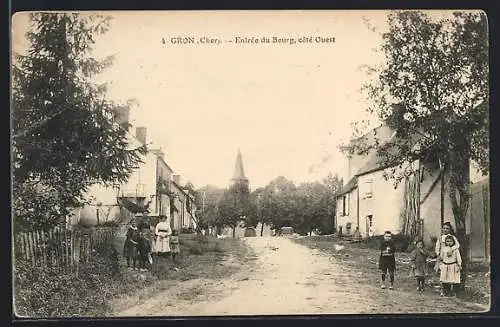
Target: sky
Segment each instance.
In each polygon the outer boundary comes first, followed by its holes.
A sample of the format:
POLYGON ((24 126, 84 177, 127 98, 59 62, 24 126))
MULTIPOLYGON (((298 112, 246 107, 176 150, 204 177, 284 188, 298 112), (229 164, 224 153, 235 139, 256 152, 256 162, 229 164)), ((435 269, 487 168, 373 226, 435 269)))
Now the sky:
MULTIPOLYGON (((139 102, 130 112, 133 125, 147 127, 148 140, 164 150, 166 161, 184 181, 191 181, 197 188, 209 184, 225 187, 232 176, 238 149, 241 151, 245 172, 252 188, 263 186, 276 177, 281 175, 297 183, 319 180, 331 173, 345 177, 347 173, 347 159, 338 151, 338 146, 352 135, 351 123, 368 118, 366 110, 368 103, 359 89, 367 77, 361 66, 381 63, 382 57, 373 49, 381 43, 380 33, 386 26, 384 11, 342 11, 163 12, 108 12, 112 18, 109 31, 96 39, 93 56, 100 58, 114 54, 114 64, 98 77, 95 82, 109 82, 108 99, 124 102, 131 97, 139 102), (284 38, 313 37, 313 43, 280 44, 235 44, 235 37, 268 37, 272 40, 273 36, 284 38), (178 36, 189 36, 197 40, 203 37, 218 39, 221 44, 171 44, 170 39, 178 36), (315 36, 323 38, 335 38, 335 42, 314 43, 315 36), (377 26, 377 33, 371 30, 368 25, 377 26)), ((25 28, 26 16, 19 15, 13 18, 13 47, 22 47, 22 32, 25 28)))

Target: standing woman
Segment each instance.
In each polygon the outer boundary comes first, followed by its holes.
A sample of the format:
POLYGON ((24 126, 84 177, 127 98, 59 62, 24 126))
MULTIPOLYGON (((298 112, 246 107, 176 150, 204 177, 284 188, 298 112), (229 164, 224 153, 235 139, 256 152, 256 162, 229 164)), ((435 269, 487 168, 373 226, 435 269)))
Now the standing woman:
POLYGON ((450 236, 454 239, 454 244, 450 250, 445 253, 446 256, 450 256, 452 255, 452 251, 456 250, 460 248, 460 245, 457 239, 453 230, 453 228, 450 222, 445 222, 442 227, 442 233, 438 238, 435 245, 435 252, 438 258, 438 260, 442 259, 442 257, 441 248, 445 246, 445 241, 446 237, 450 236))
POLYGON ((159 223, 155 226, 155 235, 156 239, 155 246, 155 252, 160 256, 165 256, 170 254, 170 236, 172 232, 166 216, 162 216, 159 223))

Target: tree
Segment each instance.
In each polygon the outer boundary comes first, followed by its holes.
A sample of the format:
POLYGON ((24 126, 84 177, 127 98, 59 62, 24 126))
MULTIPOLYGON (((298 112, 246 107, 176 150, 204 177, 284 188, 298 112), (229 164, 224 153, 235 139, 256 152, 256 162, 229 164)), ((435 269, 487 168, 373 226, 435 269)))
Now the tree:
MULTIPOLYGON (((475 161, 484 175, 489 170, 488 95, 488 37, 486 16, 482 13, 454 12, 452 17, 438 18, 416 11, 394 11, 388 17, 389 31, 383 34, 382 52, 385 56, 385 64, 379 67, 369 67, 369 73, 376 78, 364 86, 375 105, 368 110, 377 113, 380 119, 396 130, 397 141, 374 147, 385 160, 384 166, 400 168, 391 170, 388 177, 394 179, 396 184, 409 174, 410 162, 429 160, 433 158, 439 161, 442 170, 449 174, 449 194, 456 226, 456 231, 461 247, 462 257, 466 260, 468 246, 466 240, 465 219, 469 204, 469 160, 475 161), (397 147, 396 156, 392 150, 397 147)), ((355 149, 359 154, 368 149, 355 149)))
POLYGON ((273 228, 280 228, 283 226, 290 225, 296 210, 294 209, 294 205, 292 195, 295 189, 294 183, 283 176, 280 176, 269 182, 264 188, 259 190, 260 197, 259 200, 260 208, 259 213, 261 217, 261 220, 271 224, 273 228))
POLYGON ((328 210, 333 218, 327 220, 327 224, 324 227, 324 229, 328 230, 328 233, 336 231, 336 222, 334 219, 336 211, 336 197, 337 193, 341 190, 343 184, 343 180, 336 174, 334 175, 329 173, 322 181, 325 186, 328 190, 328 195, 327 200, 328 210))
POLYGON ((131 149, 127 137, 128 125, 119 125, 114 119, 117 104, 105 99, 106 86, 92 83, 90 79, 112 63, 111 57, 101 61, 91 58, 90 53, 97 36, 108 31, 109 18, 95 15, 36 13, 30 15, 30 30, 27 34, 29 48, 25 55, 18 54, 14 56, 12 93, 13 203, 13 209, 16 229, 26 229, 52 226, 64 220, 72 208, 78 207, 86 202, 84 194, 91 184, 100 183, 109 186, 125 182, 136 165, 142 161, 141 156, 146 151, 146 147, 131 149))
POLYGON ((235 237, 235 231, 236 227, 240 224, 242 218, 242 214, 238 203, 239 199, 236 192, 234 188, 230 188, 224 192, 218 204, 217 216, 216 219, 216 224, 223 227, 227 226, 232 228, 233 238, 235 237))
POLYGON ((196 204, 199 211, 198 211, 197 215, 199 219, 199 225, 203 228, 207 228, 212 227, 216 225, 218 206, 219 202, 222 197, 224 190, 212 185, 207 185, 197 190, 196 204))
POLYGON ((252 210, 249 216, 250 217, 249 221, 249 225, 256 227, 261 222, 260 236, 263 236, 264 226, 266 224, 272 224, 272 220, 270 215, 266 214, 265 208, 269 201, 269 194, 267 193, 265 188, 261 187, 254 190, 251 195, 252 210))
POLYGON ((326 185, 316 181, 311 183, 303 183, 298 186, 296 191, 297 213, 300 219, 296 222, 297 226, 296 228, 298 232, 303 234, 307 233, 310 234, 315 230, 325 233, 330 232, 330 228, 333 217, 329 202, 332 195, 326 185))

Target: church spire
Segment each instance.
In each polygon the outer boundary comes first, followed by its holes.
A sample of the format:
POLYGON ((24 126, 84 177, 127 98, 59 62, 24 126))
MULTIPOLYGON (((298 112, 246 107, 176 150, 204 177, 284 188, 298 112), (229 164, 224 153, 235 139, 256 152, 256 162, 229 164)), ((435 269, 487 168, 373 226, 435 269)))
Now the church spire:
POLYGON ((232 180, 234 182, 243 181, 248 182, 248 180, 245 176, 243 166, 242 158, 241 153, 239 147, 237 156, 236 161, 234 172, 232 180))

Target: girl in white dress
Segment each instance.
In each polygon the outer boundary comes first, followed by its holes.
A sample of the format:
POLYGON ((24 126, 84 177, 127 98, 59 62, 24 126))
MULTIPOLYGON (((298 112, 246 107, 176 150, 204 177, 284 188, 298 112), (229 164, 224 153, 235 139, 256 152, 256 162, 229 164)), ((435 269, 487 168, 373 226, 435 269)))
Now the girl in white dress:
POLYGON ((441 248, 440 257, 440 281, 442 285, 442 289, 441 296, 447 296, 454 295, 451 293, 455 293, 455 286, 460 283, 460 275, 462 267, 462 261, 460 253, 458 249, 454 247, 455 243, 454 237, 450 235, 445 237, 445 242, 441 248))

